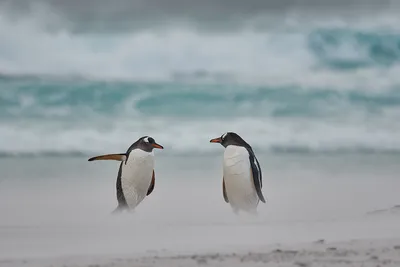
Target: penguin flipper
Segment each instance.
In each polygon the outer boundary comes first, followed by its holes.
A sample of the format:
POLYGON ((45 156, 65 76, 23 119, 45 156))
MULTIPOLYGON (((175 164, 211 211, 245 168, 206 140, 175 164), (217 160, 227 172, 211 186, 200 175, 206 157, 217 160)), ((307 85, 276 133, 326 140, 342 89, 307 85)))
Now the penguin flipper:
POLYGON ((125 153, 121 153, 119 154, 109 154, 96 156, 88 159, 88 161, 103 160, 109 160, 124 161, 128 158, 127 157, 125 153))
POLYGON ((153 192, 155 185, 155 173, 153 169, 153 171, 151 183, 148 189, 147 196, 151 194, 153 192))
POLYGON ((116 210, 120 209, 121 210, 127 209, 128 206, 124 195, 123 193, 122 186, 121 176, 122 174, 122 167, 123 163, 121 161, 120 166, 118 172, 116 183, 116 193, 118 204, 118 206, 116 210))
POLYGON ((262 172, 259 163, 257 159, 253 153, 248 153, 250 154, 249 158, 251 167, 251 172, 255 188, 257 194, 260 200, 264 203, 266 202, 265 200, 261 188, 262 190, 262 172))
POLYGON ((226 189, 224 179, 223 177, 223 196, 226 203, 230 203, 229 202, 226 192, 226 189))

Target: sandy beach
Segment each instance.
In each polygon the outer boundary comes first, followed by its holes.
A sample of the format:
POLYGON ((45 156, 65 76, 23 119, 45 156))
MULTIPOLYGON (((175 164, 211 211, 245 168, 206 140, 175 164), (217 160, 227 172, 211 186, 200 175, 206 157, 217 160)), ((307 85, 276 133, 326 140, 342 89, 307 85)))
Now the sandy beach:
POLYGON ((315 266, 399 266, 400 262, 400 239, 387 239, 385 240, 352 240, 347 242, 327 243, 323 240, 317 240, 316 242, 303 244, 294 244, 289 246, 279 245, 266 247, 261 250, 244 253, 245 252, 179 255, 171 256, 159 255, 136 257, 111 257, 107 258, 97 257, 74 257, 49 259, 21 260, 3 260, 0 262, 1 266, 83 266, 99 266, 114 266, 118 267, 133 266, 246 266, 288 266, 298 266, 302 267, 315 266))
POLYGON ((218 266, 222 267, 235 266, 297 266, 301 267, 314 266, 361 266, 370 267, 382 266, 397 267, 400 263, 400 238, 388 239, 354 239, 338 242, 330 242, 322 239, 311 242, 278 244, 262 246, 251 250, 239 249, 228 252, 224 249, 215 249, 213 253, 173 253, 167 250, 151 251, 137 255, 106 255, 74 255, 55 257, 38 258, 4 259, 0 260, 0 266, 15 267, 23 266, 36 267, 53 266, 100 267, 156 266, 218 266))
POLYGON ((0 267, 26 267, 106 266, 314 266, 400 266, 400 210, 398 206, 400 182, 395 174, 399 171, 395 158, 360 157, 351 161, 344 157, 271 157, 264 154, 261 159, 265 164, 265 190, 268 204, 259 206, 259 216, 234 215, 222 199, 218 161, 207 157, 191 159, 159 157, 157 185, 153 195, 145 200, 134 213, 111 217, 110 213, 116 205, 114 184, 116 164, 89 164, 82 158, 60 159, 2 159, 0 163, 5 178, 1 184, 0 205, 0 267), (185 168, 176 169, 174 163, 186 160, 185 168), (14 167, 16 163, 23 164, 24 170, 14 167), (210 166, 206 171, 198 168, 203 165, 210 166), (25 173, 30 173, 33 177, 25 177, 25 173))
POLYGON ((397 267, 400 263, 400 238, 394 239, 375 239, 353 240, 338 242, 328 242, 322 239, 307 243, 287 244, 277 244, 263 247, 246 252, 243 249, 235 252, 220 252, 198 254, 194 253, 190 254, 186 253, 173 255, 167 252, 149 252, 144 255, 85 256, 73 256, 53 258, 36 259, 0 260, 0 266, 17 267, 21 266, 38 267, 48 266, 101 267, 156 266, 164 266, 168 267, 177 266, 216 266, 220 267, 237 266, 297 266, 301 267, 316 266, 358 266, 373 267, 380 266, 397 267))

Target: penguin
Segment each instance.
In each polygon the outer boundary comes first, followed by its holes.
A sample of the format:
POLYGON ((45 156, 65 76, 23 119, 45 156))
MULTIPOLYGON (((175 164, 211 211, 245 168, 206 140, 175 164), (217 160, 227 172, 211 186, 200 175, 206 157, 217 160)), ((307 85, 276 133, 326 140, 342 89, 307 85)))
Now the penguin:
POLYGON ((132 211, 142 202, 144 198, 152 193, 155 187, 154 154, 153 148, 165 149, 159 144, 150 136, 143 136, 131 145, 125 153, 100 155, 88 159, 88 161, 105 160, 115 160, 121 162, 118 171, 116 185, 116 193, 118 204, 117 208, 111 213, 115 213, 123 211, 132 211))
POLYGON ((248 213, 257 214, 257 208, 259 201, 266 202, 262 192, 262 171, 257 158, 251 146, 236 133, 232 132, 226 132, 221 137, 215 138, 210 140, 210 143, 218 143, 225 147, 223 162, 223 174, 222 185, 223 197, 226 203, 229 203, 231 207, 236 214, 241 210, 248 213))

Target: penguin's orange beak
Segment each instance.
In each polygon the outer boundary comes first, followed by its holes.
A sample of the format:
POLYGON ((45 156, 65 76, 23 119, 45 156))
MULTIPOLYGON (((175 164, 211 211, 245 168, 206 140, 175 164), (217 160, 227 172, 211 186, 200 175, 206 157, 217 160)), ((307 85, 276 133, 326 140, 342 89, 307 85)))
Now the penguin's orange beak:
POLYGON ((217 138, 212 139, 211 138, 210 143, 222 143, 222 139, 219 137, 217 138))
POLYGON ((163 146, 160 145, 156 143, 154 143, 151 145, 155 148, 162 149, 164 149, 163 146))

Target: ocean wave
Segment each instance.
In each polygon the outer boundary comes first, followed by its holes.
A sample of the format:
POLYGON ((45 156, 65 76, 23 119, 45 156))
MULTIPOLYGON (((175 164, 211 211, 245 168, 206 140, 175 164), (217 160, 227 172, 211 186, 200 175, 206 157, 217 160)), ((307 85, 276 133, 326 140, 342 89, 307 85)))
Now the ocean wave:
POLYGON ((165 153, 178 154, 195 154, 214 153, 220 151, 220 147, 209 143, 210 139, 221 135, 227 131, 233 131, 238 133, 258 151, 262 152, 287 153, 337 153, 341 152, 386 153, 397 153, 400 149, 400 141, 398 137, 400 130, 400 125, 394 121, 395 117, 387 117, 383 119, 360 119, 356 117, 340 121, 329 119, 280 119, 268 117, 248 117, 224 119, 220 118, 209 118, 149 117, 137 118, 89 120, 76 123, 44 120, 40 121, 19 121, 3 123, 0 128, 0 152, 4 155, 85 155, 103 153, 119 153, 124 151, 138 138, 145 135, 150 135, 165 147, 165 153))
POLYGON ((169 150, 179 154, 194 150, 201 154, 218 150, 215 146, 209 146, 208 140, 227 131, 237 131, 258 149, 268 152, 319 153, 332 151, 341 152, 362 151, 366 153, 381 152, 388 153, 400 149, 400 124, 397 118, 400 114, 400 88, 381 88, 372 93, 361 89, 347 90, 328 88, 274 87, 263 86, 182 84, 178 83, 149 83, 75 81, 67 80, 61 81, 47 80, 37 81, 10 79, 5 81, 0 81, 0 152, 4 155, 83 155, 114 151, 124 151, 134 140, 144 135, 152 135, 169 150))
MULTIPOLYGON (((255 150, 257 154, 282 155, 282 154, 310 156, 321 155, 356 155, 391 155, 400 156, 400 148, 389 149, 362 147, 326 149, 316 149, 307 147, 285 146, 276 146, 269 149, 257 149, 255 150)), ((97 152, 83 151, 52 151, 30 152, 18 152, 0 151, 0 159, 24 159, 47 158, 83 158, 87 159, 94 156, 102 154, 97 152)), ((162 152, 158 157, 169 156, 178 156, 176 157, 187 156, 199 157, 220 155, 221 151, 213 150, 215 151, 167 151, 162 152)), ((121 150, 120 153, 125 152, 121 150)))
POLYGON ((400 35, 397 33, 389 33, 377 31, 363 31, 346 28, 318 29, 311 32, 308 38, 308 45, 310 50, 321 63, 327 66, 343 70, 363 68, 384 67, 389 67, 399 63, 400 59, 400 35))
POLYGON ((7 120, 19 118, 26 119, 91 120, 108 118, 117 116, 121 118, 147 116, 172 117, 244 117, 248 116, 257 117, 278 117, 289 118, 293 117, 310 118, 338 117, 348 113, 362 113, 369 116, 380 116, 386 112, 400 110, 400 89, 395 87, 385 88, 379 88, 374 92, 363 91, 362 88, 351 90, 341 90, 332 86, 324 88, 304 88, 292 86, 280 87, 228 85, 192 85, 176 83, 158 83, 146 84, 130 83, 78 82, 71 81, 57 82, 29 82, 14 80, 6 82, 0 82, 0 118, 7 120))
POLYGON ((381 86, 381 78, 384 74, 392 81, 400 82, 398 75, 399 47, 399 34, 396 30, 398 18, 388 14, 375 17, 359 18, 360 24, 328 23, 324 20, 309 22, 304 20, 293 23, 289 18, 281 23, 272 23, 278 26, 259 29, 253 25, 237 31, 218 34, 199 32, 183 26, 154 31, 127 32, 116 34, 75 34, 67 31, 51 32, 41 24, 41 18, 27 16, 20 20, 10 21, 7 16, 0 16, 0 34, 3 38, 0 48, 0 73, 8 74, 29 75, 69 76, 79 79, 148 81, 185 81, 231 83, 257 83, 281 86, 294 84, 304 87, 320 87, 329 84, 336 84, 341 87, 355 87, 363 81, 363 88, 373 88, 381 86), (383 75, 381 67, 386 67, 383 75))
POLYGON ((3 38, 0 47, 0 154, 4 157, 33 155, 42 156, 79 156, 123 151, 140 136, 151 135, 173 153, 183 154, 195 151, 200 154, 217 152, 219 147, 208 144, 209 139, 228 131, 236 131, 260 151, 280 153, 396 153, 400 148, 400 74, 400 36, 396 30, 397 23, 381 24, 382 17, 360 20, 362 25, 347 24, 342 21, 335 25, 318 21, 308 24, 297 23, 262 29, 248 28, 216 35, 177 27, 158 31, 143 31, 96 35, 46 31, 36 18, 29 17, 13 22, 0 15, 0 34, 3 38))

